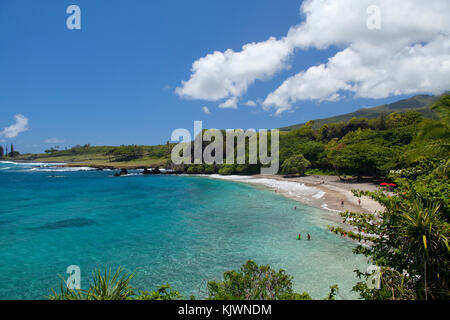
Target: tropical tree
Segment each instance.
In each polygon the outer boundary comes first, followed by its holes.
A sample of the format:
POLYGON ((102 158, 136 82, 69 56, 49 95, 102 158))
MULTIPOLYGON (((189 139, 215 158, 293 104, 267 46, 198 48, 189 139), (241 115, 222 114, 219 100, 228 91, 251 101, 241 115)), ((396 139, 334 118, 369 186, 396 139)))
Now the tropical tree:
POLYGON ((306 170, 311 164, 302 154, 300 154, 291 157, 284 161, 281 167, 281 172, 286 175, 304 175, 304 174, 306 170))
POLYGON ((402 215, 399 224, 399 234, 402 236, 400 245, 402 250, 407 251, 418 259, 416 269, 422 276, 424 296, 427 300, 429 293, 440 296, 447 293, 440 291, 448 289, 448 274, 446 278, 445 273, 448 273, 449 263, 449 252, 450 226, 445 220, 441 213, 440 204, 436 203, 424 204, 416 200, 408 211, 402 215), (422 261, 422 265, 418 264, 422 261), (442 258, 448 258, 443 260, 442 258))
POLYGON ((102 271, 98 270, 94 271, 93 276, 93 280, 88 289, 84 290, 80 289, 68 289, 64 281, 61 282, 59 293, 52 289, 53 294, 48 299, 55 300, 126 300, 131 298, 134 294, 133 289, 130 285, 130 282, 134 275, 125 273, 122 268, 118 268, 113 274, 111 269, 102 271))
MULTIPOLYGON (((368 195, 383 205, 384 211, 376 213, 356 213, 346 212, 341 214, 345 222, 356 228, 352 231, 341 227, 330 227, 330 230, 338 234, 346 235, 360 243, 355 249, 354 253, 367 255, 373 264, 394 271, 386 273, 385 284, 391 283, 391 288, 401 288, 401 290, 392 291, 391 298, 409 298, 412 291, 415 298, 420 299, 448 299, 450 295, 450 252, 449 243, 450 235, 448 194, 450 187, 447 181, 447 176, 441 174, 446 170, 435 170, 441 167, 441 162, 436 162, 414 168, 406 169, 391 173, 389 177, 398 184, 398 188, 387 193, 381 189, 375 192, 365 192, 355 191, 355 196, 368 195)), ((360 292, 364 298, 381 298, 380 291, 367 289, 364 283, 360 283, 354 289, 360 292)), ((359 272, 360 276, 369 277, 367 273, 359 272)))
POLYGON ((277 272, 268 265, 264 265, 258 266, 254 261, 249 260, 241 267, 239 271, 228 271, 224 273, 223 282, 218 282, 212 281, 208 283, 209 299, 214 300, 311 300, 311 297, 305 292, 301 294, 294 292, 292 288, 292 277, 286 274, 282 269, 277 272))

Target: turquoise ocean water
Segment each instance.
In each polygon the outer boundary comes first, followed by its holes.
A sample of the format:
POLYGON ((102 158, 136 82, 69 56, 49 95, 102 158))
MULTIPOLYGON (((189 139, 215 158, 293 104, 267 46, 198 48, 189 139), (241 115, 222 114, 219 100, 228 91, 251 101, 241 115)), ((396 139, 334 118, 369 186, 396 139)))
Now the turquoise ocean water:
POLYGON ((49 288, 57 288, 69 265, 78 265, 81 269, 81 287, 85 288, 95 267, 122 267, 135 274, 132 284, 138 288, 149 290, 168 282, 185 296, 204 297, 207 280, 220 280, 224 271, 237 268, 251 258, 259 264, 269 264, 275 268, 283 268, 294 277, 294 286, 297 291, 307 291, 315 298, 323 298, 329 291, 329 285, 338 284, 341 289, 341 298, 356 298, 349 290, 358 281, 352 271, 357 268, 366 269, 365 259, 351 254, 354 244, 327 231, 328 222, 323 211, 303 205, 269 191, 244 184, 201 177, 154 176, 131 175, 124 177, 113 177, 113 171, 72 171, 37 165, 2 162, 0 166, 0 299, 42 299, 51 293, 49 288), (297 233, 312 234, 312 241, 296 240, 297 233))

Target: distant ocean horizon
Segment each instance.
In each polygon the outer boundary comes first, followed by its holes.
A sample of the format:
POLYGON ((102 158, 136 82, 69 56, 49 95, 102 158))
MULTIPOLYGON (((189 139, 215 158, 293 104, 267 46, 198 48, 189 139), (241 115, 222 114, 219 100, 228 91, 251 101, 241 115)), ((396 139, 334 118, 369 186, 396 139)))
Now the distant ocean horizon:
POLYGON ((135 274, 132 284, 137 289, 152 290, 168 282, 186 298, 193 295, 200 299, 206 296, 207 281, 222 279, 223 271, 237 269, 250 258, 259 264, 268 264, 275 269, 284 269, 293 277, 294 289, 298 292, 307 291, 315 300, 326 297, 331 285, 338 284, 340 288, 340 298, 358 298, 351 290, 358 280, 353 269, 365 270, 367 266, 365 259, 352 253, 355 244, 328 231, 327 225, 332 224, 324 211, 300 203, 264 189, 241 183, 205 177, 177 176, 144 176, 133 170, 129 176, 113 177, 114 171, 98 171, 87 168, 58 168, 51 164, 37 163, 20 163, 1 161, 0 169, 0 299, 45 299, 51 292, 51 288, 58 288, 68 266, 77 264, 81 269, 81 287, 86 288, 95 268, 122 268, 135 274), (312 235, 312 240, 296 240, 298 233, 312 235))

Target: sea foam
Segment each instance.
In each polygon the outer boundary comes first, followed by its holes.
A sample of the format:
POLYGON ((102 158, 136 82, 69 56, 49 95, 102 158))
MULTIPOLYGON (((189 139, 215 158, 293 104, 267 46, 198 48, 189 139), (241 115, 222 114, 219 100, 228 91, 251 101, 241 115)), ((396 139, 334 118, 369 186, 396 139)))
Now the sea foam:
POLYGON ((308 186, 302 183, 290 181, 282 181, 274 179, 268 178, 257 178, 249 176, 242 176, 232 175, 228 176, 214 175, 210 175, 209 177, 217 179, 228 180, 238 182, 242 182, 267 187, 281 194, 300 201, 304 203, 318 206, 317 200, 318 201, 324 197, 325 193, 317 188, 308 186))

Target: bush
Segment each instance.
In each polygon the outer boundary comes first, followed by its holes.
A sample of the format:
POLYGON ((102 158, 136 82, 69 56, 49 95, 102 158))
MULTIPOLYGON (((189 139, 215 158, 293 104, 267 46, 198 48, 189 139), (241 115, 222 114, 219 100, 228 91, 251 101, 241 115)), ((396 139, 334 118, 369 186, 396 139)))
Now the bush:
POLYGON ((284 162, 281 168, 281 172, 286 175, 304 175, 306 169, 310 166, 310 162, 302 155, 297 155, 291 157, 284 161, 284 162))
POLYGON ((249 260, 241 267, 240 271, 228 271, 224 273, 224 278, 223 282, 218 282, 212 281, 208 283, 209 299, 212 300, 311 300, 309 294, 305 292, 301 294, 295 293, 292 288, 292 277, 286 274, 282 269, 277 272, 271 269, 269 265, 259 266, 253 261, 249 260))
POLYGON ((218 173, 222 175, 232 175, 235 171, 235 165, 224 165, 219 169, 218 173))

